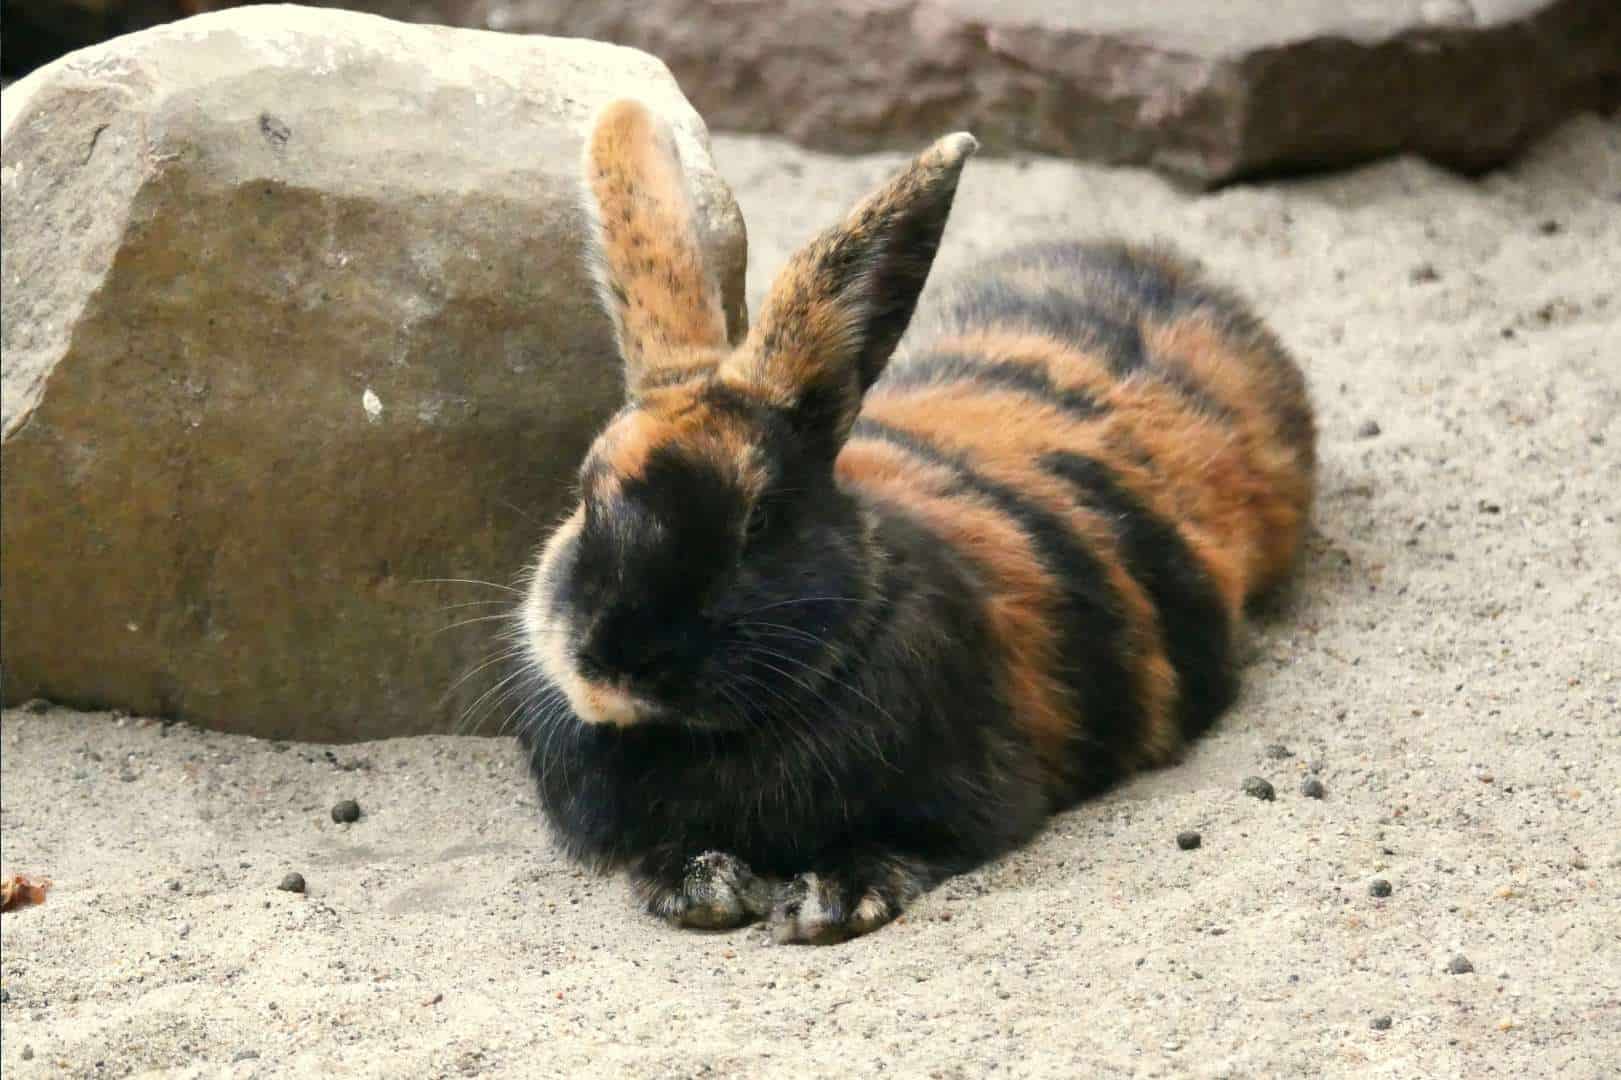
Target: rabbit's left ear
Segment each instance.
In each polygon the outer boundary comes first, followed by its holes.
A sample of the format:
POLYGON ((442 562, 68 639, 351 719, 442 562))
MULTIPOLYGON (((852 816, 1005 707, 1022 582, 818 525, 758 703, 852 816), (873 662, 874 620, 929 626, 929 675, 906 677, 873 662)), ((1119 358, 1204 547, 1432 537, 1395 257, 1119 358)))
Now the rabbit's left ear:
POLYGON ((846 219, 796 253, 778 277, 744 346, 728 360, 722 375, 752 384, 792 411, 807 436, 840 445, 858 413, 862 394, 878 378, 908 325, 940 244, 964 164, 979 146, 971 134, 957 133, 940 139, 850 212, 846 219))
POLYGON ((612 321, 631 395, 714 362, 713 350, 728 348, 726 319, 718 285, 706 267, 699 239, 695 209, 669 126, 638 101, 622 99, 608 104, 596 117, 584 152, 583 171, 594 238, 588 257, 603 306, 612 321))

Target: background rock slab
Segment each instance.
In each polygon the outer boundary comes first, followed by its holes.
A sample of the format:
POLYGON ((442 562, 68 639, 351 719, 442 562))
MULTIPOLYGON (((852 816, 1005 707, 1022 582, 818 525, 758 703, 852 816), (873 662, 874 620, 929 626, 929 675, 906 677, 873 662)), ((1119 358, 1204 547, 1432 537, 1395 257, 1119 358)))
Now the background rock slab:
POLYGON ((451 729, 488 682, 454 683, 496 649, 491 621, 439 633, 452 623, 502 610, 499 587, 424 584, 439 577, 509 583, 562 505, 587 440, 621 398, 619 366, 580 265, 575 173, 584 124, 594 106, 619 93, 640 94, 677 123, 735 325, 742 325, 743 230, 729 191, 708 165, 706 129, 656 59, 610 45, 414 27, 365 15, 259 6, 168 25, 76 54, 11 87, 4 96, 3 415, 0 594, 5 701, 34 697, 131 710, 264 735, 351 738, 451 729))
MULTIPOLYGON (((1621 105, 1621 4, 1608 0, 1302 0, 1288 2, 1173 0, 1144 4, 1050 0, 316 0, 417 21, 609 40, 647 50, 665 60, 698 110, 715 129, 787 135, 805 146, 840 151, 911 147, 948 130, 972 128, 990 152, 1029 150, 1101 161, 1149 165, 1200 183, 1337 166, 1395 153, 1413 153, 1468 172, 1498 165, 1573 111, 1621 105)), ((223 6, 237 0, 74 0, 64 8, 44 0, 13 0, 44 24, 84 5, 146 18, 152 6, 223 6)))

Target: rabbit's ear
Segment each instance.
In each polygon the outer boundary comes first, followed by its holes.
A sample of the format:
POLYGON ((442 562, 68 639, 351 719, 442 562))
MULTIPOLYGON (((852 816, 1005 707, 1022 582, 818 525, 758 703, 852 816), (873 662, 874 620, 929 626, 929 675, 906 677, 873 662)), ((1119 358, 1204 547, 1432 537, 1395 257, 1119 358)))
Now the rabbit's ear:
POLYGON ((630 394, 701 364, 714 350, 728 347, 726 320, 719 289, 704 263, 693 202, 670 127, 639 102, 621 98, 598 112, 585 148, 583 166, 588 214, 595 234, 587 255, 602 303, 612 321, 630 394))
POLYGON ((845 219, 798 252, 778 276, 744 347, 728 361, 725 374, 756 384, 800 416, 815 436, 841 444, 854 421, 862 394, 879 376, 908 325, 938 249, 964 164, 979 146, 971 134, 957 133, 939 140, 890 181, 856 206, 845 219))

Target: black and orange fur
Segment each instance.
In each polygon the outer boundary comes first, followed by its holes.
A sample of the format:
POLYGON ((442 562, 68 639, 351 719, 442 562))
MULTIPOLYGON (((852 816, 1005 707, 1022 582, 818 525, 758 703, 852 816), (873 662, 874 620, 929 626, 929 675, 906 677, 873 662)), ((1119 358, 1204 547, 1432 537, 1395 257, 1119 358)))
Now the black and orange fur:
POLYGON ((933 883, 1026 842, 1049 814, 1138 770, 1164 763, 1223 710, 1234 695, 1233 633, 1249 599, 1281 582, 1294 560, 1313 498, 1314 422, 1300 371, 1242 303, 1168 254, 1107 242, 1018 249, 936 289, 914 317, 973 139, 945 137, 787 264, 745 341, 728 341, 718 287, 705 271, 675 142, 643 106, 620 101, 600 114, 586 150, 585 173, 597 231, 596 274, 625 367, 628 399, 583 464, 581 506, 545 545, 522 616, 539 690, 523 728, 547 815, 571 854, 608 866, 627 865, 646 908, 679 924, 717 928, 768 917, 779 941, 831 942, 877 928, 933 883))

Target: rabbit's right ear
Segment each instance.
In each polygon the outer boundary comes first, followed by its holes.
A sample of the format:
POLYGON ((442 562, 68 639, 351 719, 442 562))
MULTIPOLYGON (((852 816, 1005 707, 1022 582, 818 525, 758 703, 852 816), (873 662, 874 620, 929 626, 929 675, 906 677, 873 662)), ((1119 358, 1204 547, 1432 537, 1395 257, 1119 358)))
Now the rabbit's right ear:
POLYGON ((694 205, 669 125, 636 100, 620 99, 604 107, 595 118, 584 152, 583 171, 593 238, 587 255, 602 303, 611 320, 624 365, 627 390, 633 396, 648 387, 677 380, 693 370, 713 363, 713 350, 728 348, 726 320, 718 286, 704 263, 694 205))

